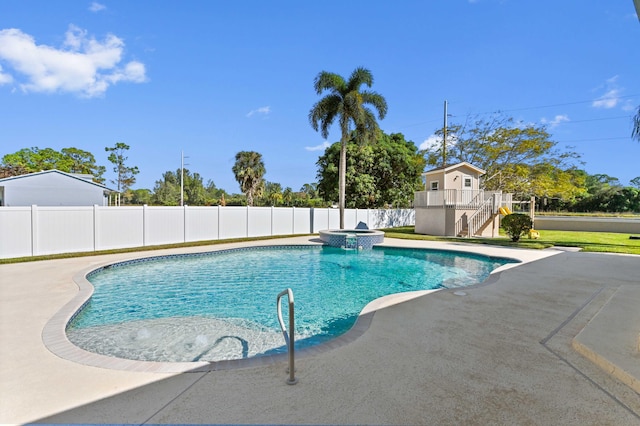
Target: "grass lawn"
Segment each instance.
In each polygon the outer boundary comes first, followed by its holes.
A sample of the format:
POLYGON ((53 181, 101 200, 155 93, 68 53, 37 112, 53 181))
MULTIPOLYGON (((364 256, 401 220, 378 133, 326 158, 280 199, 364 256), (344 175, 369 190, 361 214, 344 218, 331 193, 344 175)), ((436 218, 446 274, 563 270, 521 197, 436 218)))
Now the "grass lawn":
POLYGON ((498 238, 460 238, 438 237, 416 234, 414 232, 414 227, 403 227, 397 228, 385 229, 385 236, 392 238, 439 241, 463 241, 463 242, 535 249, 541 249, 553 246, 579 247, 584 251, 635 254, 640 255, 640 239, 630 239, 630 234, 595 232, 557 231, 540 231, 540 239, 531 239, 524 237, 517 243, 513 242, 506 236, 498 238))

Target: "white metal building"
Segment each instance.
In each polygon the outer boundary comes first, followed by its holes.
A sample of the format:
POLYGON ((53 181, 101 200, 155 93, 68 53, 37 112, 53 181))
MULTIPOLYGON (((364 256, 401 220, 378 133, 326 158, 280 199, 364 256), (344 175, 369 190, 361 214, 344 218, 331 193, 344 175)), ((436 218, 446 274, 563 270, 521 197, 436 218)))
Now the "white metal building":
POLYGON ((53 169, 29 174, 0 179, 0 206, 29 206, 33 205, 46 206, 90 206, 95 205, 106 206, 108 202, 108 195, 114 191, 101 184, 92 181, 93 175, 72 174, 53 169))

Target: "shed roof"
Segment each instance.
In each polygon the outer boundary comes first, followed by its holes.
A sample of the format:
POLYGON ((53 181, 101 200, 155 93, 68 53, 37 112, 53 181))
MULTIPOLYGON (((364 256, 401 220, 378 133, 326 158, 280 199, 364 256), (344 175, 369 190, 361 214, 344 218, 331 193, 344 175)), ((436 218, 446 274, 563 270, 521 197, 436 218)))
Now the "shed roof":
POLYGON ((467 162, 463 162, 452 165, 446 166, 441 166, 422 173, 423 175, 427 175, 437 173, 444 172, 445 174, 451 171, 462 167, 466 167, 472 169, 480 175, 486 174, 486 171, 475 166, 467 162))
POLYGON ((39 176, 49 174, 57 174, 89 184, 111 192, 117 192, 116 190, 108 188, 106 186, 91 180, 92 176, 85 174, 74 174, 65 172, 55 169, 48 170, 4 178, 0 179, 0 183, 21 179, 27 179, 34 176, 39 176))

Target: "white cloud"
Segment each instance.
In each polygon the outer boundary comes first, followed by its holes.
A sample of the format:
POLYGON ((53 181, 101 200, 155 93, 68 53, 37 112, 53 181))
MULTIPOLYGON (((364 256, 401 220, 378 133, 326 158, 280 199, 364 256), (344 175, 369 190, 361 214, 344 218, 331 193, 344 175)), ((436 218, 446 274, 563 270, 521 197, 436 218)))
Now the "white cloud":
POLYGON ((561 123, 570 121, 568 115, 564 114, 560 115, 556 115, 552 120, 545 119, 547 118, 542 118, 541 121, 542 124, 549 124, 549 127, 553 129, 554 128, 560 125, 561 123))
POLYGON ((12 76, 10 74, 6 74, 2 72, 2 68, 0 65, 0 85, 5 84, 11 83, 13 80, 12 76))
POLYGON ((98 12, 106 9, 106 6, 97 2, 93 1, 89 7, 89 10, 92 12, 98 12))
MULTIPOLYGON (((437 136, 434 134, 425 139, 420 145, 419 148, 421 150, 428 150, 441 148, 442 144, 442 138, 441 136, 437 136)), ((447 140, 449 140, 449 137, 447 137, 447 140)))
POLYGON ((319 151, 327 149, 331 144, 328 142, 326 141, 321 144, 316 146, 306 147, 305 146, 305 150, 310 151, 319 151))
POLYGON ((617 105, 620 100, 619 97, 619 93, 620 93, 618 89, 612 89, 607 91, 604 95, 597 100, 593 101, 592 106, 596 108, 602 108, 609 109, 613 108, 617 105))
POLYGON ((34 38, 18 29, 8 29, 0 30, 0 59, 6 62, 15 71, 12 77, 18 81, 16 74, 20 74, 19 86, 25 92, 39 92, 52 93, 61 92, 74 93, 84 97, 102 96, 110 85, 120 82, 130 82, 139 83, 147 81, 144 63, 134 61, 121 65, 124 46, 123 40, 112 34, 107 35, 102 42, 88 36, 87 32, 73 25, 70 25, 61 48, 37 44, 34 38))
POLYGON ((600 97, 592 102, 592 107, 598 108, 610 109, 616 107, 621 101, 620 97, 621 91, 617 83, 618 77, 617 75, 606 80, 604 85, 599 88, 604 88, 605 94, 600 97))
POLYGON ((253 110, 246 114, 246 117, 251 117, 256 114, 267 115, 271 112, 270 110, 270 106, 265 106, 253 110))
POLYGON ((624 111, 628 112, 631 111, 635 111, 636 107, 636 106, 631 100, 627 100, 621 105, 621 109, 624 111))

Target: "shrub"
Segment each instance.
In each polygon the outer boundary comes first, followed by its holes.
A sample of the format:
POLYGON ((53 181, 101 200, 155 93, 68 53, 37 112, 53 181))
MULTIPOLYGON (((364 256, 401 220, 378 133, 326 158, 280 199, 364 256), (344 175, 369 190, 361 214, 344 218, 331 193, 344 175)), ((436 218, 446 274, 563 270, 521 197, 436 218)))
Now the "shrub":
POLYGON ((520 237, 528 232, 532 227, 532 222, 530 216, 524 214, 518 213, 514 213, 506 216, 502 219, 502 227, 507 235, 515 242, 519 241, 520 237))

